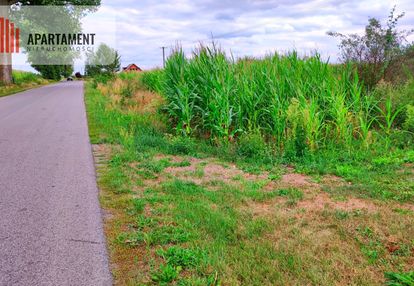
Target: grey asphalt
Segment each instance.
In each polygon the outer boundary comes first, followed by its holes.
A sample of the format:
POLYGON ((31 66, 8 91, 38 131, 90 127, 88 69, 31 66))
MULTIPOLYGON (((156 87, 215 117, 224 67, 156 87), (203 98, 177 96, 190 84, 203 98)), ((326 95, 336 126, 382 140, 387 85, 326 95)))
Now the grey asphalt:
POLYGON ((113 285, 109 269, 106 246, 98 197, 93 159, 88 134, 86 114, 83 98, 83 82, 64 82, 0 98, 0 285, 113 285))

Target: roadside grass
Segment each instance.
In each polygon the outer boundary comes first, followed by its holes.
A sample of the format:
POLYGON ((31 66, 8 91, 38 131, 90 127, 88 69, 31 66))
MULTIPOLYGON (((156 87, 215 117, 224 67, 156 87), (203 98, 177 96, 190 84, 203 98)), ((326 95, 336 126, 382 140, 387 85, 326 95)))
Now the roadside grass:
POLYGON ((13 94, 32 88, 43 85, 49 83, 49 81, 44 79, 39 75, 29 72, 14 70, 12 74, 13 79, 13 83, 9 85, 0 85, 0 97, 9 95, 13 94))
POLYGON ((113 274, 117 285, 379 285, 387 281, 398 281, 398 273, 407 273, 412 270, 414 259, 413 150, 396 150, 385 155, 380 153, 326 151, 297 160, 275 158, 248 148, 248 144, 241 147, 234 144, 213 145, 205 141, 170 135, 164 124, 166 120, 156 111, 162 100, 156 95, 142 90, 134 79, 116 79, 110 86, 97 83, 86 84, 86 101, 91 140, 94 145, 102 204, 105 211, 105 226, 113 274))

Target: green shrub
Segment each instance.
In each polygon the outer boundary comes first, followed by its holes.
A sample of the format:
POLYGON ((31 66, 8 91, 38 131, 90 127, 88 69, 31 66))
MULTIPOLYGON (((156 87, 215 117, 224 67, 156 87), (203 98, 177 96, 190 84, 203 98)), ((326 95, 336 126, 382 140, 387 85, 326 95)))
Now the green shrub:
POLYGON ((196 152, 196 147, 195 142, 191 138, 185 137, 174 137, 171 141, 169 147, 169 152, 172 154, 190 155, 194 155, 196 152))
POLYGON ((134 83, 129 80, 128 80, 126 84, 121 90, 121 95, 123 99, 127 98, 131 98, 134 94, 136 90, 134 83))
POLYGON ((160 256, 167 262, 167 264, 175 267, 180 266, 184 268, 189 268, 196 267, 200 263, 203 254, 198 250, 186 249, 178 246, 174 246, 165 250, 161 249, 156 253, 160 256))
POLYGON ((250 158, 261 157, 265 156, 267 150, 267 146, 262 136, 258 133, 253 133, 251 134, 247 133, 242 135, 238 141, 237 148, 237 152, 239 156, 250 158))
POLYGON ((179 274, 182 270, 181 267, 174 267, 168 264, 166 265, 160 265, 159 269, 158 271, 153 273, 152 278, 154 282, 164 283, 168 283, 173 281, 178 278, 179 274))
POLYGON ((406 116, 405 121, 403 125, 404 129, 408 131, 414 132, 414 105, 408 104, 406 107, 406 116))
POLYGON ((93 86, 95 89, 98 83, 106 84, 115 77, 111 74, 98 74, 93 77, 93 86))

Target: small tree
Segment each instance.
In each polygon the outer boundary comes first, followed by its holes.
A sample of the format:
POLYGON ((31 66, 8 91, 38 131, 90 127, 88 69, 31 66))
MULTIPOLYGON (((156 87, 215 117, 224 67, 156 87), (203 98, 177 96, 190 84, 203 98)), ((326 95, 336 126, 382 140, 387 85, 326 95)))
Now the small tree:
POLYGON ((88 76, 93 76, 99 74, 105 74, 109 75, 114 73, 120 70, 121 63, 120 62, 121 60, 119 54, 116 50, 111 48, 105 44, 101 44, 98 48, 96 52, 90 52, 87 56, 85 68, 85 71, 88 76))
POLYGON ((369 18, 368 24, 365 28, 365 35, 354 34, 346 35, 336 32, 328 32, 328 35, 340 38, 340 42, 339 47, 341 51, 341 60, 346 63, 352 63, 356 65, 361 79, 363 80, 368 87, 373 87, 384 75, 390 63, 400 55, 401 55, 407 42, 406 37, 414 32, 414 29, 409 31, 403 30, 401 31, 397 29, 398 22, 404 15, 404 13, 396 15, 395 11, 396 7, 394 6, 390 13, 385 26, 383 26, 379 20, 375 18, 369 18))

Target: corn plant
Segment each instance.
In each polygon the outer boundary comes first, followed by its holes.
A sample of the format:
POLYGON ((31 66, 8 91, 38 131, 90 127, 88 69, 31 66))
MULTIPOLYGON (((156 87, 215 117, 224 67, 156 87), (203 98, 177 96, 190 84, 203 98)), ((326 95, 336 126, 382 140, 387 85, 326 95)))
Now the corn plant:
POLYGON ((359 124, 359 134, 362 141, 363 146, 368 149, 369 143, 369 142, 372 126, 376 120, 376 118, 375 117, 371 115, 373 111, 376 107, 376 103, 374 101, 373 97, 369 96, 366 96, 362 99, 359 110, 357 112, 357 116, 359 124))
POLYGON ((399 113, 403 111, 403 107, 401 107, 394 111, 393 109, 392 100, 390 96, 386 98, 384 106, 384 111, 383 109, 379 109, 379 110, 383 117, 384 123, 385 124, 380 124, 381 128, 385 131, 386 135, 390 135, 392 128, 394 122, 399 113))
MULTIPOLYGON (((171 118, 170 122, 177 132, 189 135, 205 134, 215 138, 235 139, 237 135, 259 133, 270 142, 276 143, 277 147, 281 152, 288 145, 296 144, 313 152, 330 143, 341 143, 350 147, 353 140, 360 140, 363 146, 368 147, 371 132, 379 119, 375 114, 376 104, 363 88, 355 71, 349 66, 334 66, 322 61, 318 53, 302 60, 295 51, 285 55, 271 54, 261 59, 247 58, 235 61, 214 44, 210 46, 201 46, 194 51, 191 58, 186 58, 181 48, 177 48, 167 61, 166 67, 162 75, 147 78, 151 86, 156 86, 166 98, 166 110, 171 118), (157 77, 162 83, 151 81, 157 77)), ((385 104, 385 109, 380 111, 383 122, 382 128, 388 137, 394 122, 401 110, 393 111, 391 98, 385 104)))
POLYGON ((321 117, 321 113, 318 106, 317 102, 313 99, 307 100, 303 97, 302 102, 303 125, 306 132, 306 136, 307 142, 311 151, 315 151, 317 148, 321 137, 322 129, 324 125, 323 120, 321 117))

